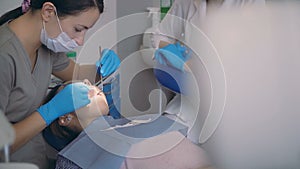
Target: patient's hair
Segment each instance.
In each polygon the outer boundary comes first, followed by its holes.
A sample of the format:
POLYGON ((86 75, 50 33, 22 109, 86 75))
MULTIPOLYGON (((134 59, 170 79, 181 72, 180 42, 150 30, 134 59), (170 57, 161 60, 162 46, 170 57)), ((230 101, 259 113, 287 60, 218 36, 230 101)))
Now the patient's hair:
MULTIPOLYGON (((62 150, 65 146, 75 139, 81 132, 82 128, 66 126, 61 125, 59 120, 61 120, 59 118, 54 121, 47 127, 44 129, 43 134, 44 137, 47 142, 58 151, 62 150)), ((112 88, 113 88, 111 83, 104 85, 103 91, 106 97, 111 98, 107 100, 107 102, 109 107, 109 111, 108 115, 112 116, 114 118, 119 118, 122 116, 119 112, 112 99, 112 88)), ((66 82, 58 85, 52 88, 52 89, 45 98, 44 103, 48 102, 61 90, 63 86, 73 83, 70 81, 71 82, 66 82)), ((73 117, 77 117, 75 112, 70 113, 70 114, 74 114, 73 117)), ((73 118, 73 120, 77 120, 77 118, 73 118)), ((114 82, 118 84, 119 81, 114 82)), ((115 86, 115 91, 117 91, 117 89, 115 86)))
MULTIPOLYGON (((54 120, 49 126, 44 129, 43 134, 43 135, 45 139, 48 143, 49 144, 57 150, 59 151, 62 149, 73 140, 80 134, 81 130, 80 130, 66 126, 63 126, 59 124, 59 119, 54 120)), ((52 89, 46 97, 45 102, 45 103, 49 102, 60 90, 62 86, 66 85, 69 83, 65 83, 56 86, 53 88, 52 89)))

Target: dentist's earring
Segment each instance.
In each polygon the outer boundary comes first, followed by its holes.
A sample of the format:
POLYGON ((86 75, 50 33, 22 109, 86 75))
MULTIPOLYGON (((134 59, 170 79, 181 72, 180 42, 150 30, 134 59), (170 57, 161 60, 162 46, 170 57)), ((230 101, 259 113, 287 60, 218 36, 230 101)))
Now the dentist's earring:
POLYGON ((66 120, 70 122, 72 119, 72 117, 71 116, 67 116, 66 120))

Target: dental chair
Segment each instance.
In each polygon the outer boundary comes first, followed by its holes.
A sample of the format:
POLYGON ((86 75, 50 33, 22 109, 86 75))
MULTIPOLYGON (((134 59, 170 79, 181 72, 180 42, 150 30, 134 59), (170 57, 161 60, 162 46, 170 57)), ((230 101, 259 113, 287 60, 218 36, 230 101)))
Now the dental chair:
MULTIPOLYGON (((7 120, 3 112, 0 112, 0 150, 4 149, 3 150, 4 158, 4 162, 0 162, 0 168, 3 169, 38 169, 38 167, 36 165, 27 163, 11 162, 10 163, 9 156, 9 148, 10 144, 12 144, 15 138, 15 133, 11 125, 7 120)), ((1 153, 0 158, 2 155, 1 153)))

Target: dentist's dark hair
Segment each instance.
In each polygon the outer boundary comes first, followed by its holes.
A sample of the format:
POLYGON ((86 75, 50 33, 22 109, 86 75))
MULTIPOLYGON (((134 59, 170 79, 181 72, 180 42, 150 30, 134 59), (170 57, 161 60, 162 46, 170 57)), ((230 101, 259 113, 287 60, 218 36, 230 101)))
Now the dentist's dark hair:
MULTIPOLYGON (((103 0, 31 0, 30 5, 30 10, 27 12, 33 12, 42 8, 42 7, 45 2, 49 2, 53 3, 57 10, 58 16, 62 17, 70 15, 77 15, 84 11, 86 11, 90 9, 91 8, 98 8, 99 12, 99 13, 103 13, 104 5, 103 0)), ((2 25, 7 22, 11 20, 15 19, 22 15, 23 15, 22 8, 21 6, 17 8, 6 13, 0 17, 0 25, 2 25)))

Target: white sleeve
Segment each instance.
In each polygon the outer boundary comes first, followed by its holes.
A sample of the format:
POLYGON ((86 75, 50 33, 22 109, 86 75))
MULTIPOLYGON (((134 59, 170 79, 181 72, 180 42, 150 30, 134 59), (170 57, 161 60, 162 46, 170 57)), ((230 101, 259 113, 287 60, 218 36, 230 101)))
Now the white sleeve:
POLYGON ((151 41, 154 43, 153 46, 158 47, 160 41, 165 41, 170 43, 174 43, 177 40, 181 40, 184 32, 185 24, 185 20, 187 19, 189 8, 191 3, 193 3, 193 0, 175 0, 172 6, 169 11, 165 17, 157 27, 155 34, 153 37, 154 39, 151 41))
POLYGON ((223 5, 222 3, 222 8, 240 7, 242 7, 248 5, 265 5, 265 0, 224 0, 223 5))

